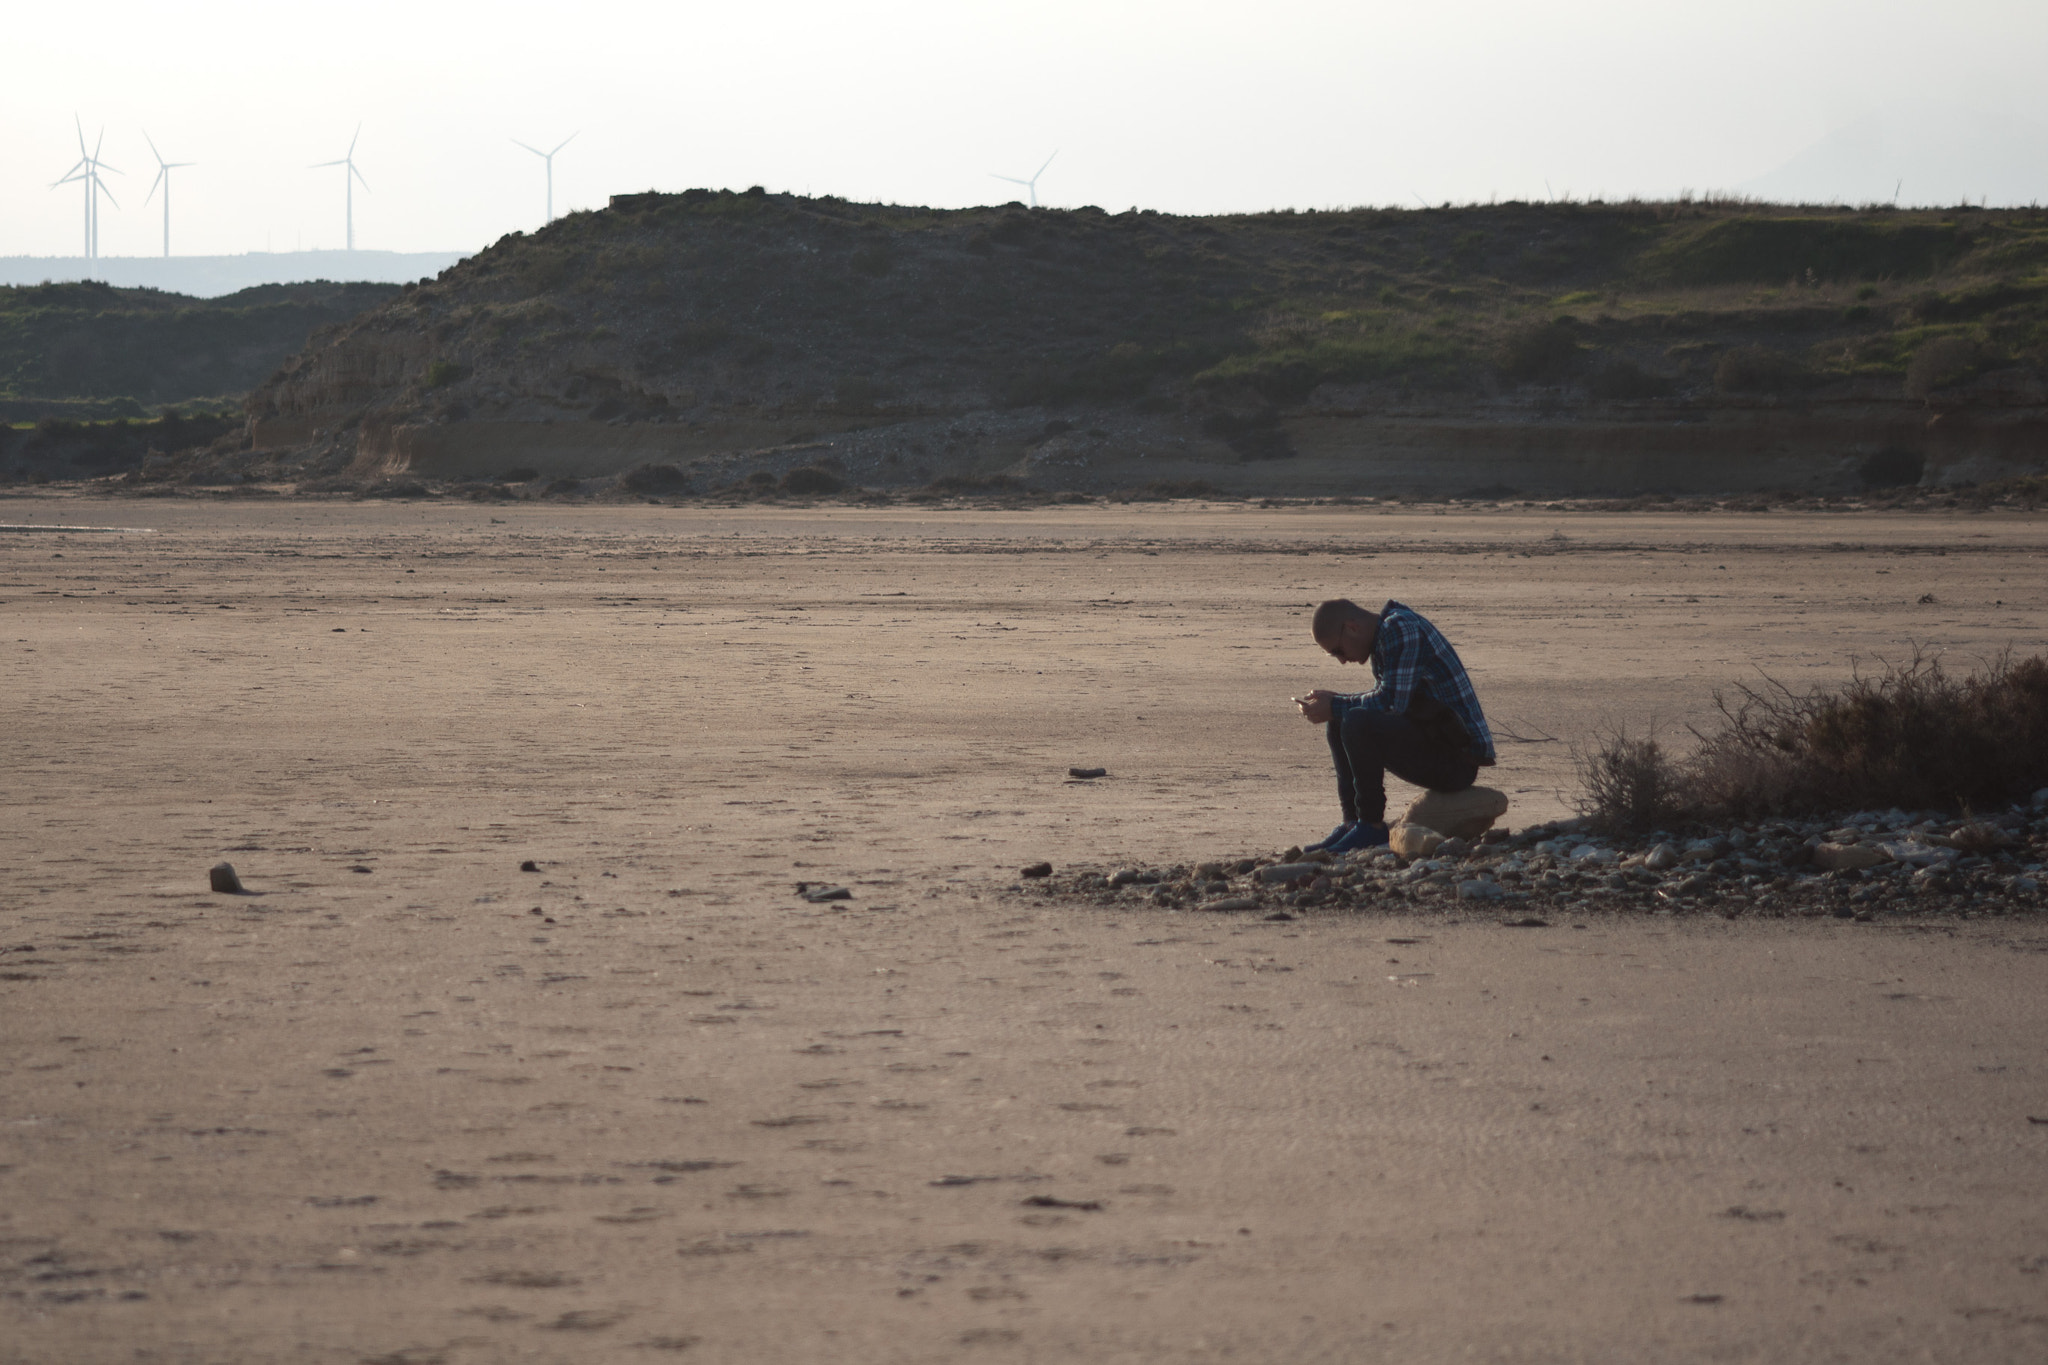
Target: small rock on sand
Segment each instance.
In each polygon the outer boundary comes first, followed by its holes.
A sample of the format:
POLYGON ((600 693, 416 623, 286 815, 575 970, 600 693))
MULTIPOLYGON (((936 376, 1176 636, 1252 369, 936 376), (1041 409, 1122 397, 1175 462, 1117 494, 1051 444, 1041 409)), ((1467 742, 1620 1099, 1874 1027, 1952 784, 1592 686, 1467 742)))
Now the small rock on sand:
POLYGON ((796 886, 797 893, 808 902, 815 903, 852 899, 851 893, 846 887, 819 883, 799 882, 796 886))
POLYGON ((1813 848, 1812 864, 1826 871, 1855 870, 1879 865, 1888 861, 1887 855, 1879 848, 1864 844, 1823 843, 1813 848))
POLYGON ((230 862, 220 862, 209 869, 209 884, 214 892, 224 894, 241 894, 245 889, 239 879, 236 870, 230 862))
POLYGON ((1068 774, 1070 778, 1081 779, 1094 779, 1106 776, 1108 770, 1098 767, 1089 768, 1079 767, 1069 767, 1068 774))
POLYGON ((1395 827, 1390 834, 1389 845, 1394 852, 1404 858, 1416 858, 1425 857, 1434 852, 1444 842, 1444 836, 1434 829, 1418 824, 1404 823, 1395 827))
POLYGON ((1049 877, 1054 869, 1049 861, 1040 861, 1027 866, 1021 869, 1020 876, 1028 879, 1049 877))
POLYGON ((1263 884, 1284 883, 1318 875, 1323 871, 1322 864, 1306 862, 1292 862, 1272 865, 1258 869, 1254 874, 1254 880, 1263 884))
POLYGON ((1202 911, 1213 912, 1237 912, 1257 909, 1259 903, 1256 897, 1241 895, 1221 898, 1200 903, 1197 908, 1202 911))

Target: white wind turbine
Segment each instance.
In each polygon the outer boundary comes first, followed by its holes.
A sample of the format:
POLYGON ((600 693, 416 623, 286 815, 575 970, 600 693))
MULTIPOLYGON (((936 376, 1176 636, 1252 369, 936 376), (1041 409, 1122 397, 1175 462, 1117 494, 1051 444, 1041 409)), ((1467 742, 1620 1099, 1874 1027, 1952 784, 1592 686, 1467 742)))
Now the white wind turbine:
POLYGON ((517 145, 542 158, 546 168, 546 217, 543 223, 551 223, 553 219, 552 206, 552 158, 576 136, 580 134, 580 130, 559 143, 552 151, 543 152, 517 139, 509 139, 517 145))
POLYGON ((311 168, 323 168, 335 166, 346 167, 344 176, 346 192, 345 209, 345 242, 347 250, 353 251, 352 195, 354 183, 361 181, 367 193, 370 189, 366 180, 354 166, 352 159, 353 151, 360 134, 360 122, 344 158, 324 163, 315 163, 311 168))
POLYGON ((145 207, 160 183, 165 195, 163 238, 164 243, 163 254, 167 259, 170 255, 170 170, 190 166, 197 163, 166 163, 145 131, 145 139, 159 164, 159 174, 152 184, 149 195, 145 200, 145 207))
POLYGON ((990 173, 995 178, 1027 187, 1030 206, 1034 208, 1038 206, 1035 187, 1038 180, 1051 162, 1058 154, 1056 150, 1029 180, 990 173))
POLYGON ((98 196, 103 194, 118 207, 118 202, 106 187, 99 173, 102 169, 122 173, 99 160, 98 153, 104 139, 104 129, 89 153, 83 139, 82 122, 74 115, 81 158, 52 188, 75 181, 82 182, 84 190, 84 256, 89 261, 97 259, 99 232, 98 196))

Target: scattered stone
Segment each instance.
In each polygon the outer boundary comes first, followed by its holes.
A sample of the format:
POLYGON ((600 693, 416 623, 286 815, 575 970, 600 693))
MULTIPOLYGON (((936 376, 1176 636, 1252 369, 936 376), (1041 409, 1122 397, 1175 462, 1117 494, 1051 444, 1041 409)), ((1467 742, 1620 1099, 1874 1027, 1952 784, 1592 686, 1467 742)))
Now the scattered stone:
POLYGON ((1878 848, 1868 845, 1827 842, 1816 846, 1812 853, 1812 864, 1826 871, 1851 871, 1880 865, 1888 861, 1886 854, 1878 848))
POLYGON ((536 873, 540 870, 537 864, 534 860, 526 860, 521 862, 519 869, 520 871, 530 873, 536 873))
POLYGON ((1266 922, 1291 922, 1295 920, 1295 916, 1285 911, 1277 911, 1263 917, 1266 922))
POLYGON ((1156 871, 1128 867, 1118 869, 1111 874, 1107 883, 1113 889, 1131 885, 1151 885, 1161 881, 1161 874, 1156 871))
POLYGON ((1399 856, 1411 859, 1426 857, 1435 852, 1444 841, 1444 836, 1434 829, 1417 824, 1404 824, 1396 825, 1390 833, 1389 846, 1399 856))
POLYGON ((1408 807, 1400 823, 1418 825, 1441 832, 1448 837, 1479 838, 1507 811, 1509 803, 1507 795, 1489 787, 1474 786, 1457 793, 1427 792, 1408 807))
POLYGON ((1070 767, 1068 771, 1068 777, 1076 779, 1090 780, 1104 777, 1108 774, 1106 768, 1096 767, 1092 768, 1070 767))
POLYGON ((796 892, 807 902, 818 903, 853 899, 850 890, 844 887, 822 883, 800 882, 796 884, 796 892))
POLYGON ((1028 879, 1049 877, 1054 869, 1049 861, 1041 861, 1025 867, 1020 871, 1020 876, 1028 879))
POLYGON ((1550 927, 1549 921, 1535 916, 1526 916, 1521 918, 1502 921, 1503 927, 1534 928, 1545 928, 1550 927))
POLYGON ((1323 869, 1321 864, 1309 862, 1287 862, 1260 868, 1253 874, 1254 880, 1262 884, 1270 884, 1290 882, 1319 875, 1323 869))
MULTIPOLYGON (((1831 915, 1880 923, 1908 908, 1920 915, 2042 916, 2048 870, 2048 813, 2017 805, 2003 812, 1958 816, 1936 811, 1869 811, 1826 818, 1767 818, 1718 830, 1690 826, 1638 840, 1610 831, 1593 832, 1584 820, 1557 821, 1471 841, 1451 841, 1425 826, 1398 826, 1392 846, 1336 857, 1302 854, 1215 860, 1148 873, 1135 866, 1118 870, 1124 903, 1139 884, 1158 905, 1209 910, 1393 910, 1403 905, 1517 903, 1516 909, 1543 915, 1596 909, 1619 914, 1707 914, 1775 918, 1831 915)), ((1051 888, 1104 906, 1112 903, 1110 878, 1099 871, 1072 869, 1051 888)))
POLYGON ((1916 839, 1881 842, 1875 846, 1894 862, 1918 866, 1927 866, 1946 863, 1955 859, 1958 855, 1955 849, 1936 845, 1916 839))
POLYGON ((242 894, 246 891, 231 863, 222 862, 209 868, 209 883, 212 891, 222 894, 242 894))

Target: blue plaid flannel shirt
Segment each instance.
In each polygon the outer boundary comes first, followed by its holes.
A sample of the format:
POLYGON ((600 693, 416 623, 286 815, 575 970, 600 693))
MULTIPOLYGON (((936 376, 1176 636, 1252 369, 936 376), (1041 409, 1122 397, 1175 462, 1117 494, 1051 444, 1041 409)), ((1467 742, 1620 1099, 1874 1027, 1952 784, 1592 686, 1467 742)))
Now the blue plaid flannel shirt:
POLYGON ((1400 603, 1389 600, 1382 609, 1369 663, 1378 684, 1371 692, 1340 695, 1331 700, 1332 718, 1340 721, 1349 710, 1359 708, 1390 714, 1406 714, 1417 688, 1449 707, 1471 739, 1482 766, 1492 766, 1496 760, 1494 742, 1468 675, 1452 646, 1426 618, 1400 603))

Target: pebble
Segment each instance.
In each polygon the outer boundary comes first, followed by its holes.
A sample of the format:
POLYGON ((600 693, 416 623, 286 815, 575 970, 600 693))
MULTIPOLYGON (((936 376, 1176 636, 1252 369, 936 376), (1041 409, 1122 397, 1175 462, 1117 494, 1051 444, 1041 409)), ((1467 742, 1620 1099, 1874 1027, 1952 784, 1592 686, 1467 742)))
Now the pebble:
POLYGON ((1644 859, 1643 866, 1653 871, 1665 871, 1677 866, 1680 858, 1679 851, 1674 845, 1668 842, 1663 842, 1656 845, 1644 859))
POLYGON ((1215 899, 1198 903, 1197 910, 1209 912, 1229 912, 1248 911, 1258 908, 1259 902, 1255 896, 1241 895, 1215 899))
POLYGON ((1107 769, 1098 767, 1091 768, 1075 767, 1070 767, 1067 772, 1070 778, 1089 780, 1100 778, 1107 775, 1107 769))
POLYGON ((1393 852, 1404 858, 1426 857, 1438 849, 1444 841, 1443 836, 1437 832, 1424 826, 1403 824, 1396 827, 1391 831, 1389 845, 1393 852))
POLYGON ((1812 864, 1826 871, 1847 871, 1876 866, 1887 862, 1887 856, 1881 849, 1869 845, 1828 842, 1816 846, 1812 853, 1812 864))
POLYGON ((231 863, 220 862, 209 869, 209 885, 214 892, 224 894, 242 894, 245 889, 231 863))
POLYGON ((1020 870, 1020 876, 1027 879, 1049 877, 1054 869, 1049 861, 1042 861, 1026 866, 1020 870))
POLYGON ((1264 884, 1290 882, 1303 878, 1319 875, 1323 870, 1322 864, 1306 862, 1276 864, 1257 869, 1253 876, 1255 881, 1264 884))
POLYGON ((1505 890, 1496 882, 1479 879, 1472 879, 1457 882, 1457 897, 1462 900, 1495 900, 1504 899, 1505 890))

